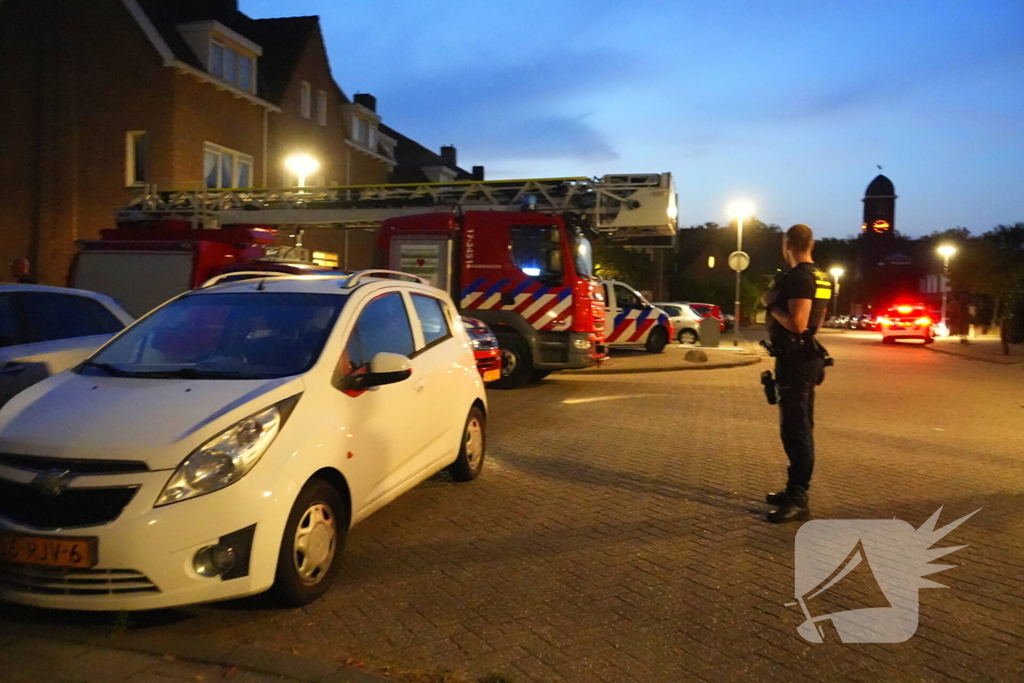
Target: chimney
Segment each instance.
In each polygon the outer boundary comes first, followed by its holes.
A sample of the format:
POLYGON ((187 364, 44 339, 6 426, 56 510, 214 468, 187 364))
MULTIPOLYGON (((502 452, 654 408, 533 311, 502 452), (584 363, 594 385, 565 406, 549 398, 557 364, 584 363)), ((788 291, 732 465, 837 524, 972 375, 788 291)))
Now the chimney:
POLYGON ((485 179, 484 166, 480 165, 472 166, 472 179, 476 181, 484 181, 485 179))
POLYGON ((440 150, 440 157, 442 158, 444 165, 452 169, 457 168, 457 152, 456 147, 452 145, 442 146, 440 150))
POLYGON ((371 111, 376 113, 376 106, 377 102, 375 97, 373 95, 366 93, 356 93, 353 98, 354 102, 365 107, 371 111))

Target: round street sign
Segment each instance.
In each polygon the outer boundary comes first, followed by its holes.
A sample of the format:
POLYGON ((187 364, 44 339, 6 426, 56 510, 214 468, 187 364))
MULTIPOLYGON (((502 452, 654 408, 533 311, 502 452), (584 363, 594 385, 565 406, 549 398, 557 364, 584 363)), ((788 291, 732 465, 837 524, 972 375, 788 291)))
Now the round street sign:
POLYGON ((728 265, 735 271, 743 271, 750 265, 750 257, 746 252, 738 251, 733 251, 728 258, 728 265))

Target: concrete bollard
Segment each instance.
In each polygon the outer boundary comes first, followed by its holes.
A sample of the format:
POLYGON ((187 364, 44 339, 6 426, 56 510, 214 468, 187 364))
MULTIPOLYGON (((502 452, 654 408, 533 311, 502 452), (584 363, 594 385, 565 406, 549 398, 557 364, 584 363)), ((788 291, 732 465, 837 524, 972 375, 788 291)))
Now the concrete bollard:
POLYGON ((684 358, 686 362, 699 363, 706 363, 708 360, 706 353, 698 349, 691 349, 686 354, 684 358))

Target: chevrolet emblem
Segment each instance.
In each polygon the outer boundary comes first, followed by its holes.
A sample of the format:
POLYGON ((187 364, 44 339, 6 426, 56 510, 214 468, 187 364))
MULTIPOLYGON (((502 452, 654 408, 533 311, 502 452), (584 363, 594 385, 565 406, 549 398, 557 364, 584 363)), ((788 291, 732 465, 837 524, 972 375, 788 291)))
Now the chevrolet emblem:
POLYGON ((42 495, 51 496, 59 496, 76 477, 69 470, 53 469, 39 474, 31 481, 31 486, 37 489, 42 495))

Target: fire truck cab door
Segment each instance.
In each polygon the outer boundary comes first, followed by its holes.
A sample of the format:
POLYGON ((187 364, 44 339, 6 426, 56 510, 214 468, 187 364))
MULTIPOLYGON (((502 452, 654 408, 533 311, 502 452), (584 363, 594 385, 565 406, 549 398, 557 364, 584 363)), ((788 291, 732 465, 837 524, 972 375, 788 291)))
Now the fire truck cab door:
POLYGON ((389 264, 392 269, 426 278, 430 284, 447 292, 451 292, 452 280, 452 238, 445 236, 404 236, 394 238, 391 243, 391 252, 389 256, 389 264))

